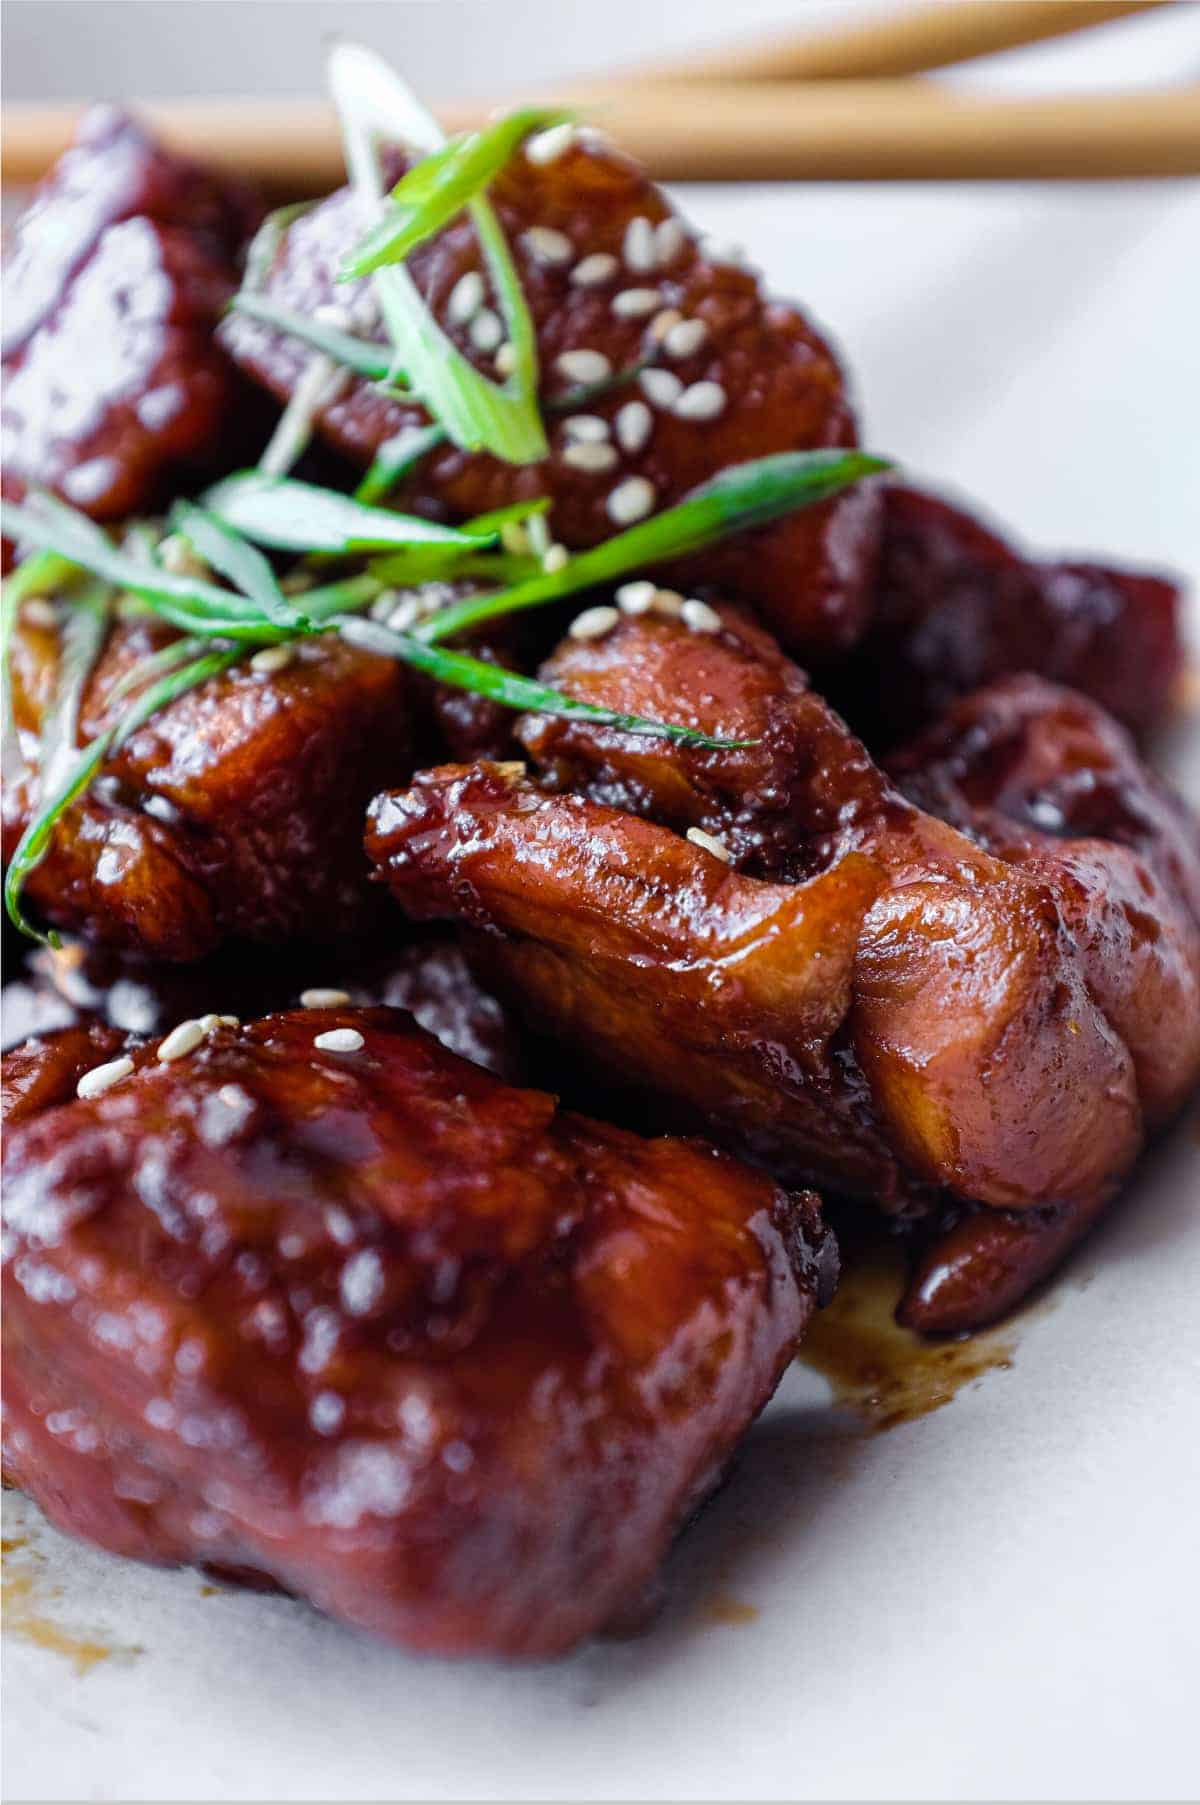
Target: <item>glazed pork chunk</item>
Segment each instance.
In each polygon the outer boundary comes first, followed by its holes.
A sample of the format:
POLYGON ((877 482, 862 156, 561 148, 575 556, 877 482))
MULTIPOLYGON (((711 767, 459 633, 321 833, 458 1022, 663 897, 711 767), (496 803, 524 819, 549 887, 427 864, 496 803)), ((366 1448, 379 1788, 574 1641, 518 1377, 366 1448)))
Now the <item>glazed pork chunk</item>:
POLYGON ((974 516, 936 496, 896 484, 885 490, 880 565, 870 629, 846 666, 828 671, 829 693, 872 747, 886 749, 931 724, 957 699, 1003 677, 1030 672, 1083 692, 1143 739, 1167 722, 1183 666, 1179 587, 1164 575, 1087 562, 1031 561, 974 516))
MULTIPOLYGON (((58 823, 50 852, 27 880, 27 899, 48 921, 102 943, 170 961, 197 959, 226 939, 331 941, 358 933, 370 913, 361 843, 362 813, 372 792, 411 767, 406 681, 400 665, 332 638, 301 645, 283 669, 261 670, 249 662, 210 680, 157 713, 106 763, 103 775, 58 823)), ((52 698, 61 647, 58 626, 27 606, 11 646, 14 710, 25 759, 6 763, 3 787, 4 855, 9 859, 36 805, 40 787, 38 736, 52 698)), ((173 636, 156 621, 117 621, 89 681, 78 724, 81 745, 105 728, 129 703, 113 694, 126 671, 173 636)))
MULTIPOLYGON (((855 427, 841 370, 827 345, 798 310, 766 299, 755 276, 695 239, 635 163, 581 135, 553 161, 540 160, 536 145, 512 158, 489 192, 507 234, 537 332, 544 411, 577 389, 654 359, 654 367, 549 419, 550 460, 521 469, 447 446, 425 456, 398 501, 462 519, 521 498, 551 496, 553 536, 571 549, 589 546, 675 500, 725 467, 781 450, 854 445, 855 427)), ((703 555, 703 577, 757 607, 784 640, 806 654, 830 655, 852 644, 865 622, 879 510, 878 493, 869 483, 703 555)), ((341 190, 289 226, 265 282, 266 296, 297 314, 341 306, 357 329, 382 338, 364 284, 335 285, 335 271, 362 234, 362 218, 350 190, 341 190)), ((479 247, 471 221, 462 218, 411 254, 406 267, 454 342, 488 374, 494 376, 499 321, 483 285, 479 247)), ((324 437, 359 465, 425 417, 357 379, 338 391, 319 414, 324 437)), ((312 356, 299 341, 240 313, 224 324, 220 338, 247 373, 284 400, 312 356)))
POLYGON ((11 255, 5 261, 2 425, 4 493, 18 497, 29 487, 51 488, 95 519, 115 519, 165 499, 172 485, 214 467, 218 456, 235 456, 252 393, 213 339, 214 328, 237 283, 236 257, 258 214, 250 196, 157 147, 134 122, 109 107, 96 107, 84 117, 74 143, 46 178, 14 231, 11 255))
MULTIPOLYGON (((782 1173, 876 1201, 899 1218, 934 1217, 947 1199, 1037 1224, 1086 1221, 1112 1194, 1149 1132, 1173 1114, 1200 1072, 1200 845, 1183 806, 1142 769, 1124 733, 1094 706, 1052 686, 1020 681, 975 699, 977 716, 902 767, 915 796, 926 761, 939 771, 933 813, 902 794, 761 629, 727 609, 716 632, 691 633, 677 621, 643 616, 591 641, 567 641, 544 673, 577 696, 755 743, 736 751, 696 751, 563 720, 528 719, 519 734, 543 781, 498 765, 442 768, 373 803, 367 847, 398 899, 414 916, 458 918, 483 931, 480 953, 531 1017, 621 1076, 721 1125, 729 1141, 782 1173)), ((974 1266, 908 1303, 927 1330, 963 1329, 1004 1311, 1038 1274, 1027 1236, 1007 1268, 974 1266)))
POLYGON ((561 1111, 547 1094, 513 1089, 445 1051, 396 1010, 338 1010, 277 1014, 241 1028, 217 1025, 198 1048, 140 1047, 66 1103, 52 1082, 6 1136, 4 1310, 7 1469, 62 1528, 119 1553, 158 1562, 194 1562, 266 1577, 338 1617, 419 1650, 528 1657, 556 1654, 603 1626, 648 1584, 674 1533, 720 1476, 740 1435, 771 1393, 837 1263, 810 1196, 792 1196, 702 1142, 639 1138, 561 1111))

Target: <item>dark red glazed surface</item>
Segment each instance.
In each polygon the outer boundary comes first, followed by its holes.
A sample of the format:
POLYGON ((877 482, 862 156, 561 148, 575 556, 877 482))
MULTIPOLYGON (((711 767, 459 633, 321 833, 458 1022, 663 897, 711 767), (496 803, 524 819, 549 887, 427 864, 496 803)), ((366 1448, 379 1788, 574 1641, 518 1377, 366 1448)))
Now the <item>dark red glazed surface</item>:
POLYGON ((348 1621, 422 1650, 531 1656, 558 1652, 604 1624, 651 1576, 675 1530, 720 1474, 738 1437, 771 1392, 831 1271, 832 1253, 812 1207, 698 1142, 640 1139, 559 1111, 548 1095, 513 1089, 449 1054, 391 1010, 297 1011, 217 1034, 201 1050, 165 1066, 143 1050, 136 1073, 97 1099, 31 1113, 8 1134, 4 1169, 10 1240, 4 1269, 8 1469, 60 1525, 116 1551, 158 1561, 196 1560, 262 1573, 348 1621), (365 1038, 360 1052, 320 1052, 313 1035, 352 1026, 365 1038))

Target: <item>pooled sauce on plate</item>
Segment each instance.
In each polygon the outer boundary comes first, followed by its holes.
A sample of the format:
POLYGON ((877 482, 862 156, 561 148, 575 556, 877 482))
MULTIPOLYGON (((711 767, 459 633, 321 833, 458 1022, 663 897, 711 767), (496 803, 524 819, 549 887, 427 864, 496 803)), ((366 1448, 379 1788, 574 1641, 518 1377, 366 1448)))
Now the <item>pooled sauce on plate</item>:
POLYGON ((81 1678, 106 1659, 125 1661, 142 1652, 139 1647, 112 1645, 93 1633, 75 1630, 45 1613, 60 1599, 60 1589, 48 1581, 45 1557, 33 1545, 28 1536, 5 1537, 0 1545, 3 1558, 3 1576, 1 1590, 4 1635, 61 1655, 72 1663, 75 1673, 81 1678))
POLYGON ((830 1381, 836 1402, 854 1411, 868 1433, 882 1432, 935 1411, 952 1402, 959 1391, 993 1369, 1007 1370, 1012 1366, 1013 1340, 1004 1329, 987 1331, 962 1340, 927 1341, 895 1322, 894 1311, 904 1289, 905 1273, 901 1251, 891 1242, 862 1247, 850 1255, 834 1300, 811 1323, 798 1359, 830 1381))

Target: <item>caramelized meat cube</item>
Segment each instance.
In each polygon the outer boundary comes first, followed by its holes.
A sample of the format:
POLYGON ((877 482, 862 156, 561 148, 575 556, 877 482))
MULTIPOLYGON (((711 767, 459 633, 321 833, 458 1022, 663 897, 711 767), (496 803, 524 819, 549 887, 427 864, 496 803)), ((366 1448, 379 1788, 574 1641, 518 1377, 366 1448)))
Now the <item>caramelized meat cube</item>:
MULTIPOLYGON (((559 686, 589 699, 758 743, 731 752, 684 749, 581 723, 525 721, 519 736, 550 782, 573 793, 548 793, 496 767, 448 768, 372 805, 367 847, 402 904, 417 917, 451 916, 487 933, 481 954, 535 1021, 635 1083, 706 1113, 733 1143, 795 1179, 805 1175, 911 1218, 939 1210, 939 1194, 995 1211, 1095 1213, 1133 1162, 1146 1134, 1175 1111, 1200 1073, 1200 916, 1195 912, 1196 830, 1182 806, 1142 770, 1124 733, 1095 707, 1050 686, 1016 686, 991 709, 1025 736, 1026 756, 997 730, 979 751, 979 783, 995 768, 1012 776, 993 798, 1001 826, 917 780, 939 748, 915 753, 904 782, 929 813, 891 784, 840 721, 760 632, 729 610, 720 633, 691 636, 675 621, 627 620, 602 640, 565 645, 548 667, 559 686), (1059 791, 1066 838, 1049 838, 1028 825, 1059 791)), ((980 1321, 1014 1300, 979 1285, 972 1304, 980 1321)))
POLYGON ((1140 738, 1165 722, 1182 668, 1179 588, 1165 576, 1091 563, 1030 561, 971 515, 931 495, 897 486, 885 490, 882 549, 872 626, 847 668, 830 672, 831 694, 871 744, 886 748, 934 721, 955 699, 1004 676, 1028 671, 1077 689, 1098 702, 1140 738))
MULTIPOLYGON (((378 785, 411 768, 405 680, 400 665, 331 638, 302 644, 286 668, 268 673, 241 664, 161 709, 115 753, 98 782, 58 823, 50 852, 28 879, 27 896, 51 922, 95 940, 172 961, 205 955, 224 938, 330 940, 358 931, 369 913, 361 839, 362 810, 378 785)), ((14 707, 25 756, 24 768, 5 770, 4 849, 8 859, 34 808, 38 788, 37 733, 53 693, 59 648, 55 629, 22 622, 13 639, 14 707)), ((114 687, 133 664, 171 637, 158 623, 138 621, 114 625, 88 686, 79 722, 84 741, 102 731, 125 703, 112 701, 114 687)))
POLYGON ((419 1650, 531 1657, 557 1654, 604 1625, 652 1576, 674 1533, 721 1474, 740 1435, 775 1387, 835 1262, 811 1197, 794 1197, 700 1142, 639 1138, 559 1111, 549 1095, 513 1089, 447 1053, 392 1010, 287 1013, 215 1035, 188 1056, 163 1064, 149 1047, 132 1054, 136 1070, 100 1095, 28 1118, 6 1137, 5 1463, 61 1528, 123 1554, 160 1562, 194 1561, 266 1576, 338 1617, 419 1650))
POLYGON ((151 505, 168 494, 173 481, 213 466, 219 450, 235 447, 245 397, 236 372, 213 338, 214 327, 237 282, 234 257, 256 211, 250 199, 155 146, 133 122, 105 107, 87 114, 75 142, 41 186, 14 234, 14 248, 4 270, 5 327, 2 426, 5 494, 20 496, 29 486, 51 488, 97 519, 114 519, 151 505))
MULTIPOLYGON (((664 507, 726 466, 783 450, 855 444, 855 427, 841 371, 830 349, 798 310, 766 300, 753 274, 706 255, 641 171, 623 156, 581 140, 553 163, 537 164, 519 152, 489 191, 507 235, 536 326, 544 402, 553 402, 589 380, 588 363, 559 362, 566 353, 618 374, 654 353, 661 369, 580 404, 578 411, 606 422, 605 449, 581 452, 571 419, 550 420, 552 451, 547 463, 519 468, 446 446, 427 455, 399 497, 408 506, 466 517, 526 497, 550 495, 553 535, 570 548, 588 547, 626 525, 621 486, 634 478, 644 512, 664 507), (660 339, 672 313, 681 329, 660 339)), ((865 485, 703 555, 703 575, 761 610, 787 644, 828 654, 849 647, 864 625, 875 550, 879 496, 865 485)), ((265 286, 271 299, 303 315, 331 302, 369 315, 370 296, 361 285, 335 285, 335 271, 362 233, 362 217, 349 190, 341 190, 291 224, 265 286)), ((474 227, 462 218, 407 259, 412 278, 465 354, 494 375, 492 356, 474 348, 469 310, 449 303, 463 277, 483 269, 474 227)), ((359 464, 425 417, 357 379, 338 392, 319 416, 326 439, 359 464)), ((245 370, 284 400, 312 355, 303 344, 243 315, 233 315, 222 328, 222 340, 245 370)))

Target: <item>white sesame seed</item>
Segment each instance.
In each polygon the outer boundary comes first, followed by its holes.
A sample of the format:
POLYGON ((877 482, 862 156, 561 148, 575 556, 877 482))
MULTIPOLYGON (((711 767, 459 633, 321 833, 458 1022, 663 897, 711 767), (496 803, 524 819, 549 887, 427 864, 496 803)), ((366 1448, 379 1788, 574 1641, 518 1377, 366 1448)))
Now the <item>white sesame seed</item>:
POLYGON ((159 563, 172 574, 187 576, 206 577, 210 574, 208 565, 199 558, 186 538, 179 534, 172 534, 162 540, 158 548, 159 563))
POLYGON ((552 574, 566 567, 569 561, 569 554, 565 546, 559 543, 549 545, 542 558, 542 568, 548 574, 552 574))
POLYGON ((318 305, 313 311, 313 319, 319 323, 341 331, 351 331, 355 323, 354 318, 347 309, 336 303, 328 302, 318 305))
POLYGON ((619 587, 616 592, 616 601, 621 612, 634 617, 647 613, 653 605, 656 594, 656 585, 648 579, 630 581, 619 587))
POLYGON ((697 598, 688 598, 682 603, 681 616, 684 623, 691 631, 702 633, 714 633, 720 631, 723 623, 720 615, 709 604, 697 598))
POLYGON ((567 444, 562 453, 563 462, 574 468, 591 473, 604 472, 614 467, 618 461, 618 452, 610 443, 572 442, 567 444))
POLYGON ((703 320, 693 318, 681 320, 671 326, 663 336, 663 346, 668 355, 679 357, 687 357, 698 351, 708 338, 708 327, 703 320))
POLYGON ((269 674, 282 670, 292 662, 294 655, 293 647, 288 644, 278 644, 261 649, 254 654, 249 661, 250 668, 256 672, 269 674))
POLYGON ((345 989, 314 987, 302 991, 299 1001, 302 1007, 308 1009, 332 1008, 345 1006, 351 1002, 350 994, 345 989))
POLYGON ((160 1062, 170 1062, 183 1057, 195 1050, 206 1037, 206 1031, 199 1020, 188 1020, 179 1024, 159 1043, 156 1056, 160 1062))
POLYGON ((651 612, 665 619, 679 619, 682 614, 684 598, 676 591, 664 588, 656 590, 651 612))
POLYGON ((412 596, 407 596, 394 604, 383 618, 386 625, 396 632, 405 632, 412 628, 422 618, 423 612, 419 600, 412 596))
POLYGON ((736 244, 722 241, 712 236, 704 236, 700 242, 700 251, 705 260, 713 264, 722 264, 738 267, 743 266, 746 260, 745 247, 736 244))
POLYGON ((634 400, 623 405, 616 415, 615 422, 617 442, 624 451, 634 454, 642 450, 649 439, 653 428, 653 417, 649 408, 644 401, 634 400))
POLYGON ((493 769, 507 780, 518 780, 524 778, 527 772, 527 762, 520 760, 507 760, 505 761, 496 761, 493 769))
POLYGON ((654 313, 659 309, 662 297, 657 289, 646 287, 635 287, 620 291, 613 298, 611 304, 612 311, 620 318, 641 318, 654 313))
POLYGON ((656 494, 654 486, 646 477, 632 476, 617 485, 610 493, 606 501, 606 511, 615 524, 629 525, 647 516, 655 506, 656 494))
POLYGON ((558 159, 573 145, 576 135, 576 127, 568 120, 533 136, 526 142, 525 151, 528 160, 538 165, 547 165, 558 159))
POLYGON ((573 245, 567 234, 550 227, 537 225, 529 228, 523 235, 522 243, 536 261, 548 266, 558 266, 566 263, 573 255, 573 245))
POLYGON ((225 1013, 218 1015, 217 1019, 220 1024, 227 1027, 237 1029, 240 1025, 240 1018, 235 1014, 225 1013))
POLYGON ((219 1101, 227 1107, 240 1109, 248 1100, 247 1095, 235 1084, 225 1084, 220 1087, 216 1093, 219 1101))
POLYGON ((601 416, 585 414, 577 414, 566 417, 563 422, 563 429, 569 439, 578 442, 598 443, 608 440, 610 433, 609 422, 601 416))
POLYGON ((516 366, 516 352, 511 342, 506 341, 499 346, 494 359, 495 367, 499 375, 506 377, 512 374, 516 366))
POLYGON ((288 596, 302 594, 316 585, 316 573, 312 571, 299 570, 289 573, 280 580, 280 590, 288 596))
POLYGON ((623 239, 623 256, 627 267, 636 272, 648 272, 657 268, 658 256, 654 227, 648 219, 638 215, 628 223, 623 239))
POLYGON ((516 521, 507 521, 500 526, 500 541, 504 550, 515 555, 529 555, 531 549, 529 533, 524 522, 516 521))
POLYGON ((683 316, 677 308, 665 308, 651 320, 648 331, 653 343, 661 344, 672 329, 683 320, 683 316))
POLYGON ((656 406, 662 408, 670 408, 683 390, 682 380, 672 371, 659 368, 649 368, 640 373, 640 385, 648 400, 656 406))
POLYGON ((601 605, 586 609, 573 620, 568 630, 569 637, 577 641, 587 641, 603 637, 618 624, 620 616, 616 607, 601 605))
POLYGON ((720 384, 710 380, 705 380, 696 383, 685 389, 675 402, 673 412, 680 418, 696 420, 707 420, 714 419, 724 412, 727 402, 726 392, 720 384))
POLYGON ((452 289, 447 303, 446 316, 450 324, 465 325, 472 320, 483 304, 485 292, 482 276, 477 270, 470 270, 459 278, 452 289))
POLYGON ((469 328, 469 338, 474 348, 484 353, 496 351, 504 339, 504 328, 498 315, 491 308, 483 308, 474 316, 469 328))
POLYGON ((82 1099, 93 1098, 100 1095, 129 1075, 134 1070, 134 1062, 129 1056, 122 1056, 91 1069, 79 1078, 76 1088, 76 1095, 82 1099))
POLYGON ((357 1029, 347 1028, 329 1030, 314 1037, 314 1046, 323 1051, 349 1053, 361 1050, 365 1044, 363 1035, 357 1029))
POLYGON ((700 828, 692 827, 687 830, 687 840, 729 865, 733 861, 733 855, 723 841, 700 828))
POLYGON ((55 628, 58 623, 58 611, 54 604, 45 598, 34 597, 24 602, 21 609, 21 618, 26 624, 38 627, 55 628))
POLYGON ((205 1036, 209 1035, 222 1025, 223 1018, 215 1012, 209 1012, 198 1019, 198 1023, 205 1036))
POLYGON ((612 279, 619 269, 618 259, 609 252, 595 252, 584 257, 576 264, 571 273, 570 279, 573 284, 585 287, 600 286, 612 279))
POLYGON ((660 222, 655 229, 655 242, 658 262, 660 266, 666 266, 675 260, 683 248, 686 237, 681 221, 674 217, 668 217, 660 222))
POLYGON ((563 352, 556 360, 556 370, 573 382, 586 383, 605 380, 611 373, 611 363, 607 356, 593 349, 582 348, 563 352))

